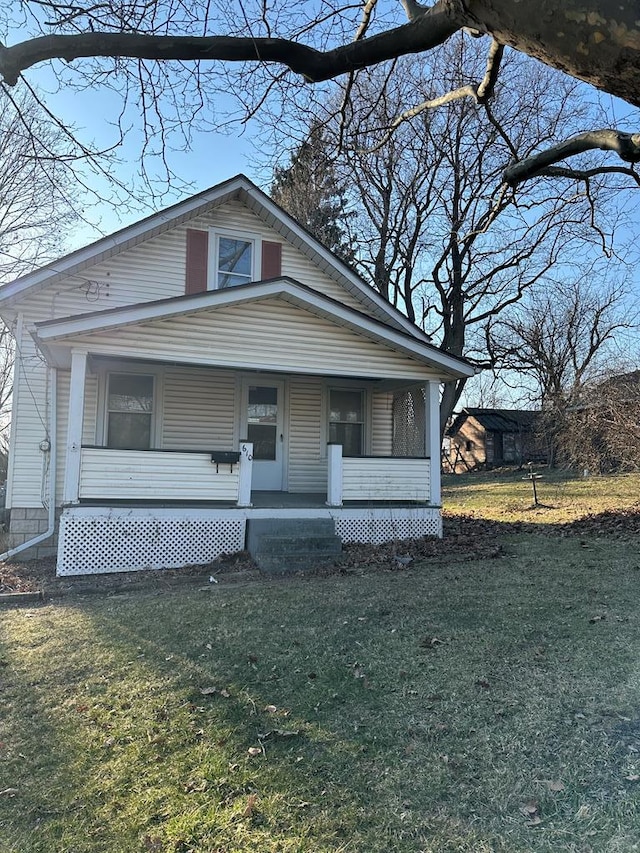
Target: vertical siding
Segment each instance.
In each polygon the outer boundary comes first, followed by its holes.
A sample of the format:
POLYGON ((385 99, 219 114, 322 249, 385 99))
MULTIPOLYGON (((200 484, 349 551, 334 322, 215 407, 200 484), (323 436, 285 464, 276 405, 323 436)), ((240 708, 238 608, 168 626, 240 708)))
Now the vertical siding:
POLYGON ((372 399, 371 454, 375 456, 392 456, 393 416, 393 392, 372 392, 372 399))
POLYGON ((235 379, 231 372, 186 369, 168 369, 164 376, 164 397, 162 435, 162 447, 166 449, 198 450, 203 449, 229 450, 234 449, 235 379))
POLYGON ((320 382, 297 380, 290 380, 289 390, 289 492, 326 492, 327 484, 327 463, 326 456, 322 451, 322 401, 323 387, 320 382))

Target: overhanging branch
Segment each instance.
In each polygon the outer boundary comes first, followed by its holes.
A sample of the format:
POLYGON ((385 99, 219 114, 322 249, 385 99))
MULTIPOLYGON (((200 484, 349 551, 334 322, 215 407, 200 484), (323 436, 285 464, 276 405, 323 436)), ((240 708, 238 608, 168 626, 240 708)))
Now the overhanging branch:
POLYGON ((282 38, 252 38, 225 36, 158 36, 149 34, 88 32, 79 34, 46 36, 26 41, 10 47, 0 46, 0 75, 7 85, 15 85, 22 72, 38 63, 53 59, 73 60, 90 57, 121 57, 152 60, 211 61, 215 60, 237 62, 255 61, 280 63, 311 82, 321 82, 361 68, 403 55, 427 51, 444 42, 464 25, 460 9, 453 0, 441 0, 415 20, 396 28, 325 51, 282 38))
POLYGON ((631 134, 612 129, 600 129, 577 135, 559 144, 510 165, 503 174, 503 179, 507 185, 513 186, 531 178, 536 177, 544 173, 551 174, 549 167, 568 158, 587 151, 597 149, 615 152, 623 161, 631 163, 640 162, 640 133, 631 134))

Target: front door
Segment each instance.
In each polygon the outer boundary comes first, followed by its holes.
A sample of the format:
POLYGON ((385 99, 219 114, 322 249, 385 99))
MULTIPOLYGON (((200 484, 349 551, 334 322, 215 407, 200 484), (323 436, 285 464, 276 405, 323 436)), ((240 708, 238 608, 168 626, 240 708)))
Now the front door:
POLYGON ((253 445, 252 489, 263 491, 281 491, 283 487, 284 428, 284 384, 275 380, 261 385, 249 379, 245 384, 243 433, 253 445))

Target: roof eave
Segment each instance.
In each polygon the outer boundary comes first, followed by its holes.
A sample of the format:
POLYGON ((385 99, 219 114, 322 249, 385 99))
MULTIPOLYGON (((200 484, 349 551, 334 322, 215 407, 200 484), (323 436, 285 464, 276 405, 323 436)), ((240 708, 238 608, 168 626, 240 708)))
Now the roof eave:
POLYGON ((36 323, 34 334, 39 346, 64 346, 65 339, 157 320, 197 313, 201 311, 232 306, 268 298, 283 298, 307 310, 315 310, 333 322, 340 323, 424 362, 432 369, 441 373, 444 379, 470 377, 475 370, 468 362, 440 351, 431 344, 418 341, 403 332, 345 306, 290 279, 276 279, 269 282, 259 282, 221 291, 210 291, 204 294, 118 308, 61 319, 36 323))

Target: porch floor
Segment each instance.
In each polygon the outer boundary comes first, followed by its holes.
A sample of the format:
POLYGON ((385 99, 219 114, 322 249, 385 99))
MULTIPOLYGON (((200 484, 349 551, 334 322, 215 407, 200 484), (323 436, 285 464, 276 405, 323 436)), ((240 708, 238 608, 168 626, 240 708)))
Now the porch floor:
MULTIPOLYGON (((280 509, 328 509, 326 493, 293 493, 278 491, 253 491, 251 497, 251 507, 247 510, 280 509)), ((85 507, 140 507, 173 508, 180 507, 198 509, 239 509, 235 503, 223 501, 202 502, 198 501, 145 500, 83 499, 79 505, 85 507)), ((430 503, 411 501, 363 500, 365 501, 345 501, 343 506, 355 508, 362 507, 430 507, 430 503)))

